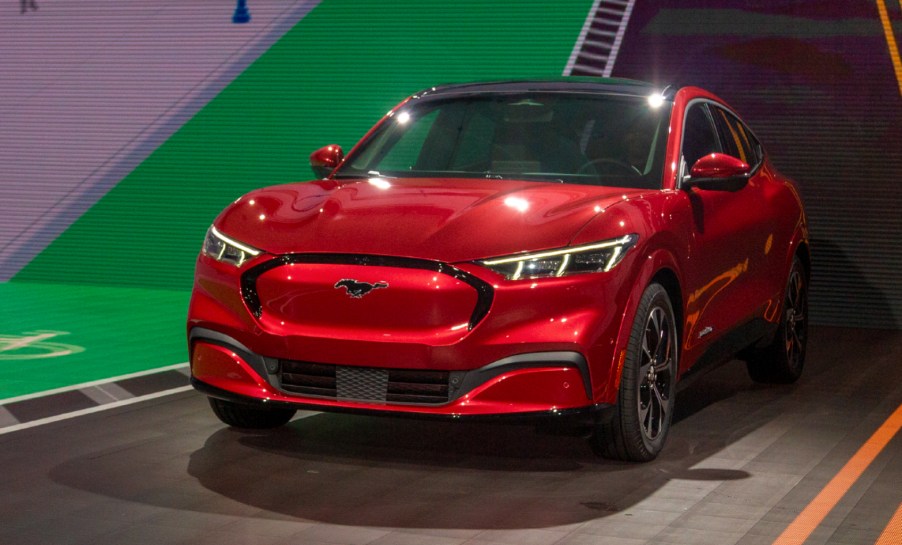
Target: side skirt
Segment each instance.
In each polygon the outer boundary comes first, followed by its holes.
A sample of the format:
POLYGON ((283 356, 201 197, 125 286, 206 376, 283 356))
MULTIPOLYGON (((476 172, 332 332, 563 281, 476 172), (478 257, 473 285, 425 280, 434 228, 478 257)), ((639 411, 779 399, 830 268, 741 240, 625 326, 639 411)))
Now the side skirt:
POLYGON ((681 376, 677 386, 678 391, 683 390, 691 385, 701 376, 725 363, 737 358, 743 350, 769 342, 777 332, 778 325, 767 321, 762 318, 754 318, 725 335, 711 344, 694 365, 681 376))

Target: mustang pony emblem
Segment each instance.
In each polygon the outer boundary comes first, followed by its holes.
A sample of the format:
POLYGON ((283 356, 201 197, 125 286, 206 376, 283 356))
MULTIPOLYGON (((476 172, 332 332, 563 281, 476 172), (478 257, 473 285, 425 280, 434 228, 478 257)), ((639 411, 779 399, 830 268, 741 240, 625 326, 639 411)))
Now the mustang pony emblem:
POLYGON ((333 286, 337 289, 343 287, 347 290, 348 295, 353 298, 361 298, 371 292, 372 290, 382 288, 388 288, 389 284, 385 282, 377 282, 373 284, 362 282, 352 279, 342 279, 333 286))

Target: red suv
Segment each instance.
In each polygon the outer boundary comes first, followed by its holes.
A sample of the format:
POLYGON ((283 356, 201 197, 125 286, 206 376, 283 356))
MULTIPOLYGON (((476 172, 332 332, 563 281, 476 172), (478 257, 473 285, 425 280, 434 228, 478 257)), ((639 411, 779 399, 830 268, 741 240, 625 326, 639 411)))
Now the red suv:
POLYGON ((300 409, 455 418, 501 416, 583 422, 593 427, 592 444, 601 456, 638 461, 651 460, 661 451, 671 424, 678 381, 737 356, 745 360, 753 380, 766 382, 794 382, 802 372, 807 334, 807 289, 810 263, 807 221, 796 186, 774 169, 758 139, 725 102, 700 88, 663 89, 635 81, 570 78, 557 80, 480 83, 434 87, 411 96, 386 115, 347 155, 335 144, 310 155, 318 180, 267 187, 243 196, 223 211, 211 226, 198 259, 188 322, 192 379, 222 421, 235 427, 262 428, 283 425, 300 409))

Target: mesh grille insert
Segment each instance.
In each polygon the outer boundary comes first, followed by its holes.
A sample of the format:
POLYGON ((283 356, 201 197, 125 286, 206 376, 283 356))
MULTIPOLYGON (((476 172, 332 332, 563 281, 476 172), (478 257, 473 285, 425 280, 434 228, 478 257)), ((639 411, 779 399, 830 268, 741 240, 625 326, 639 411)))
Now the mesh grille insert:
POLYGON ((304 395, 355 401, 387 403, 442 404, 449 402, 449 372, 443 371, 372 368, 349 366, 340 366, 288 360, 282 360, 280 367, 281 388, 286 392, 304 395))

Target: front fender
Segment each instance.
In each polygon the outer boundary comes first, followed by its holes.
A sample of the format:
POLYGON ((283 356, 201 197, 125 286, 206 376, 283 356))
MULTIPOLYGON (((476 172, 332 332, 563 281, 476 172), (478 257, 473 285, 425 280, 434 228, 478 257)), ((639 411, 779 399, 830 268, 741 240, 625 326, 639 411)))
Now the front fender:
POLYGON ((632 281, 623 285, 627 293, 615 338, 601 339, 591 350, 590 361, 599 361, 599 365, 594 367, 593 394, 596 403, 616 403, 627 349, 633 324, 635 320, 639 302, 646 288, 658 278, 671 295, 671 302, 677 315, 679 333, 683 332, 682 316, 684 316, 685 301, 680 288, 682 284, 680 271, 673 253, 665 249, 658 248, 654 250, 645 249, 638 254, 627 274, 632 281))
POLYGON ((683 291, 683 273, 676 256, 687 253, 688 244, 671 226, 684 220, 685 212, 679 206, 679 193, 671 191, 660 191, 639 196, 627 197, 606 209, 582 229, 571 244, 579 244, 611 237, 613 227, 640 235, 638 244, 617 268, 622 278, 617 308, 622 313, 615 334, 600 335, 588 354, 592 367, 594 400, 598 403, 616 403, 627 346, 640 299, 648 286, 658 277, 671 295, 680 333, 684 330, 682 322, 686 303, 683 291))

